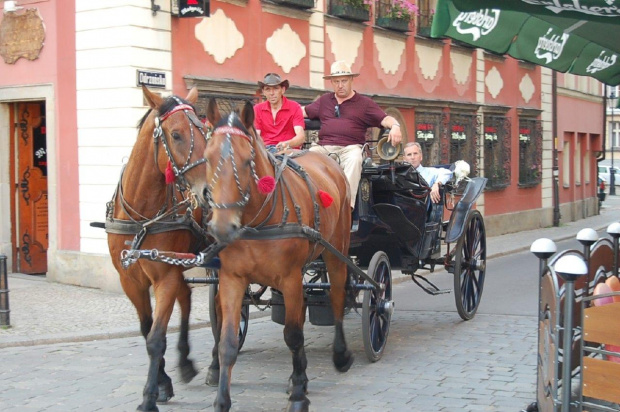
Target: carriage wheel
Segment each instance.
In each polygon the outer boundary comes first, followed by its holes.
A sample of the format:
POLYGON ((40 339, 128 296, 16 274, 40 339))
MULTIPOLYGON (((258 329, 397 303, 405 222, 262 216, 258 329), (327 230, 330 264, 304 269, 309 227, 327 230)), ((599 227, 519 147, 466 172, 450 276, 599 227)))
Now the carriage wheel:
MULTIPOLYGON (((249 305, 243 304, 241 310, 241 314, 239 326, 239 331, 238 338, 239 342, 238 351, 240 351, 244 343, 247 334, 249 323, 249 305)), ((209 298, 209 313, 211 326, 213 335, 216 336, 217 330, 217 317, 215 301, 215 296, 217 295, 218 287, 217 283, 210 285, 209 298)))
POLYGON ((373 256, 369 264, 367 273, 378 283, 384 286, 384 290, 365 290, 364 293, 362 309, 362 319, 363 325, 362 332, 365 351, 368 358, 371 362, 376 362, 381 358, 387 342, 391 318, 393 310, 391 269, 388 257, 385 252, 377 251, 373 256))
POLYGON ((454 293, 456 305, 460 317, 464 320, 469 320, 474 317, 479 305, 484 285, 486 266, 486 236, 484 222, 482 217, 479 211, 473 210, 468 216, 466 221, 464 233, 458 241, 455 250, 454 273, 454 293))

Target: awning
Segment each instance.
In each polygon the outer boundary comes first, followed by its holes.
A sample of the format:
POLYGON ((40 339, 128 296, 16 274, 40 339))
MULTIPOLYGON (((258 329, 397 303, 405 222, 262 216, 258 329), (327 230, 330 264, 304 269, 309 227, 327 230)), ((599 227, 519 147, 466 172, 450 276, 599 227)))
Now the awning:
POLYGON ((467 44, 500 54, 507 54, 515 58, 563 72, 593 77, 608 85, 618 85, 620 81, 620 0, 438 0, 437 8, 432 24, 431 37, 446 36, 467 44))

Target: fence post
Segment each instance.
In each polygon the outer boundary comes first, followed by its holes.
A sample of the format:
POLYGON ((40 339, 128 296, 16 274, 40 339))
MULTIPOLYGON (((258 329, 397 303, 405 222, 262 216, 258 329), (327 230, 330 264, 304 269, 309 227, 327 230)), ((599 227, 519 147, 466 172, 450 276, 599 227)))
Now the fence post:
MULTIPOLYGON (((551 239, 545 238, 540 238, 532 243, 530 250, 539 260, 539 271, 538 278, 539 282, 538 294, 539 298, 538 300, 540 305, 542 297, 542 277, 547 268, 548 259, 554 254, 556 253, 557 249, 556 244, 551 239)), ((537 396, 537 400, 533 402, 525 409, 520 412, 533 411, 538 411, 538 402, 540 401, 537 396)), ((537 363, 537 382, 536 386, 538 395, 538 389, 541 385, 540 380, 541 379, 540 372, 540 360, 537 363)), ((541 328, 539 324, 537 338, 538 345, 540 345, 541 339, 541 328)), ((537 312, 538 319, 540 324, 541 317, 540 307, 537 312)), ((539 346, 538 358, 541 359, 540 346, 539 346)))
POLYGON ((7 269, 7 257, 4 255, 0 255, 0 327, 10 327, 10 321, 9 298, 8 282, 7 269))
POLYGON ((571 408, 571 376, 572 368, 571 364, 572 348, 572 342, 574 334, 573 325, 574 287, 574 283, 579 277, 587 274, 587 267, 583 259, 575 255, 565 255, 557 261, 554 268, 556 273, 564 280, 564 289, 563 337, 562 376, 562 385, 561 408, 561 412, 570 412, 571 408))
MULTIPOLYGON (((590 266, 591 250, 591 246, 598 240, 598 236, 597 232, 593 229, 589 228, 584 228, 577 233, 576 239, 582 244, 583 248, 583 252, 588 272, 589 274, 590 266)), ((589 277, 585 284, 585 297, 590 296, 589 283, 589 277)))
POLYGON ((620 226, 620 222, 614 222, 607 227, 607 232, 613 239, 613 275, 618 276, 618 252, 619 248, 620 226))

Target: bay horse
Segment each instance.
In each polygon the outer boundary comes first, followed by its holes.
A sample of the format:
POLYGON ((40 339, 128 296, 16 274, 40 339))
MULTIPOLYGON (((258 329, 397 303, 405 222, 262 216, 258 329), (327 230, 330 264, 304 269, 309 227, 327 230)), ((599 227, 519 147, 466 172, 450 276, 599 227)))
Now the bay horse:
POLYGON ((285 307, 284 339, 292 354, 293 371, 290 378, 288 411, 307 411, 310 402, 306 396, 308 379, 306 373, 307 362, 304 346, 303 328, 306 310, 302 282, 302 267, 321 255, 327 267, 331 284, 330 296, 335 322, 333 361, 337 371, 346 372, 353 362, 353 354, 347 349, 343 326, 347 264, 315 240, 317 235, 328 242, 339 252, 346 256, 349 247, 351 218, 349 185, 341 167, 332 159, 322 154, 305 152, 288 161, 289 167, 268 153, 253 127, 254 113, 251 103, 247 102, 239 115, 233 112, 222 118, 215 100, 210 99, 206 117, 215 128, 207 141, 204 157, 206 161, 206 174, 198 179, 196 170, 186 175, 192 189, 211 209, 208 231, 224 248, 220 251, 219 292, 216 300, 219 334, 219 341, 213 351, 214 358, 209 369, 208 383, 219 385, 214 404, 215 411, 229 411, 231 404, 230 392, 231 374, 238 352, 238 330, 243 297, 249 284, 255 283, 275 288, 283 294, 285 307), (312 239, 300 232, 307 230, 315 235, 312 239))
POLYGON ((108 205, 105 228, 108 233, 108 244, 112 261, 119 274, 122 288, 135 307, 139 318, 141 332, 145 339, 150 362, 142 402, 137 409, 143 411, 157 411, 156 402, 166 402, 174 395, 172 381, 165 371, 166 331, 175 300, 179 303, 181 315, 180 335, 177 347, 180 353, 179 364, 182 382, 190 382, 197 372, 188 356, 190 351, 188 337, 191 302, 191 290, 184 279, 182 266, 164 264, 142 259, 129 266, 120 256, 128 248, 136 249, 140 247, 181 252, 189 252, 197 246, 197 239, 203 239, 206 233, 200 226, 202 210, 193 206, 183 176, 189 169, 205 173, 204 161, 202 157, 206 136, 206 128, 198 118, 192 105, 198 98, 197 88, 192 89, 185 100, 173 95, 165 99, 143 87, 143 94, 150 107, 139 123, 139 133, 112 200, 108 205), (150 289, 152 285, 155 298, 155 311, 151 306, 150 289), (193 150, 195 143, 201 144, 200 151, 193 150))

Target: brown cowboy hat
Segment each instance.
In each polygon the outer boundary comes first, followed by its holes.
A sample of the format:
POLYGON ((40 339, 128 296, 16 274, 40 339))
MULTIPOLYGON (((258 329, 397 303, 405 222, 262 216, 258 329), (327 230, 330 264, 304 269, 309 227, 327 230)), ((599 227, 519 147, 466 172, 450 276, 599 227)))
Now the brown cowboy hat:
POLYGON ((359 76, 359 73, 353 73, 349 65, 344 61, 335 61, 331 66, 330 74, 322 77, 325 79, 330 79, 335 77, 350 76, 355 77, 359 76))
POLYGON ((258 80, 258 84, 261 89, 265 87, 266 86, 275 86, 280 85, 288 90, 289 86, 289 81, 287 80, 282 80, 282 79, 278 74, 274 73, 269 73, 267 74, 266 74, 262 82, 258 80))

